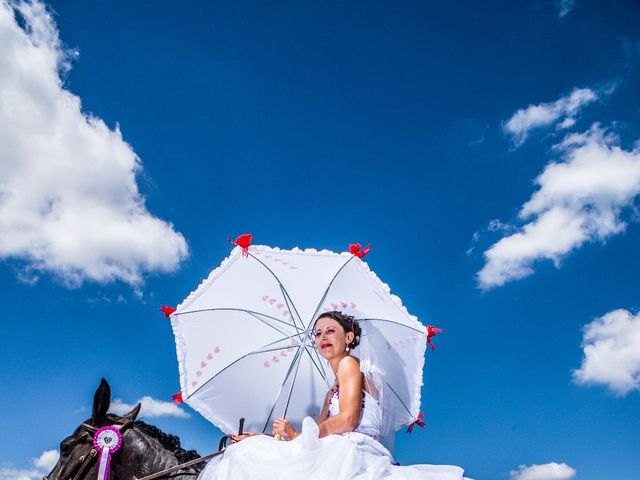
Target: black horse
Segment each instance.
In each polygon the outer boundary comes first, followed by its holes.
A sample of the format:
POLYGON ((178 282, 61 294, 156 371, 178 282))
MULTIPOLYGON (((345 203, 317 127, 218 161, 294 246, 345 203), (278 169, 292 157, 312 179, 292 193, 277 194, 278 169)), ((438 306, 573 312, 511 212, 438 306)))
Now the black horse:
MULTIPOLYGON (((132 411, 122 417, 107 413, 110 403, 111 392, 109 384, 103 379, 95 393, 91 418, 79 426, 72 435, 64 439, 60 445, 60 457, 54 468, 43 480, 93 480, 97 478, 99 455, 93 447, 93 435, 100 427, 111 425, 120 429, 123 440, 122 447, 111 456, 109 480, 130 480, 143 477, 186 462, 198 458, 197 452, 193 450, 187 451, 182 448, 178 437, 164 433, 154 426, 136 420, 141 404, 137 405, 132 411)), ((195 480, 205 465, 202 463, 174 472, 163 477, 175 480, 195 480)))

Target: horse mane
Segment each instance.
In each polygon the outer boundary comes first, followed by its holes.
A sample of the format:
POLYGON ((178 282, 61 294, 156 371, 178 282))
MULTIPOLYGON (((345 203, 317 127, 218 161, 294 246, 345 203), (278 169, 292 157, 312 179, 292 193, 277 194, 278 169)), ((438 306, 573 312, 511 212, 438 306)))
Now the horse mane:
MULTIPOLYGON (((157 427, 153 425, 148 424, 141 420, 137 420, 133 424, 134 427, 151 437, 159 441, 163 448, 175 455, 179 463, 182 463, 199 458, 200 456, 196 450, 185 450, 181 445, 179 437, 164 432, 157 427)), ((122 423, 123 417, 112 414, 106 414, 108 424, 113 424, 122 423)), ((91 419, 86 422, 97 427, 102 426, 97 424, 91 419)))
POLYGON ((175 455, 179 463, 182 463, 199 458, 200 456, 196 450, 185 450, 181 445, 179 437, 164 432, 157 427, 153 425, 148 424, 141 420, 134 421, 134 427, 160 442, 161 445, 175 455))

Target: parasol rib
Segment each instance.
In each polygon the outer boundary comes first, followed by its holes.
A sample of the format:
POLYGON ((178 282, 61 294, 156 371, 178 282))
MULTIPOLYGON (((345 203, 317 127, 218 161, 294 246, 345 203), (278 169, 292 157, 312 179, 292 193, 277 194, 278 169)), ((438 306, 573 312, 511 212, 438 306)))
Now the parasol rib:
POLYGON ((385 381, 385 383, 393 393, 400 402, 401 404, 406 410, 409 414, 410 415, 412 415, 412 413, 408 407, 406 405, 402 399, 389 383, 385 381))
POLYGON ((322 371, 321 375, 329 387, 331 385, 330 384, 327 379, 326 373, 322 362, 318 353, 317 349, 311 346, 304 345, 307 352, 312 359, 313 363, 317 366, 316 362, 313 359, 313 354, 308 352, 310 347, 313 353, 314 353, 322 371))
MULTIPOLYGON (((286 290, 283 285, 279 281, 280 288, 283 295, 286 306, 289 312, 294 311, 300 322, 304 327, 302 320, 291 298, 286 290)), ((306 330, 303 328, 298 330, 306 333, 306 330)), ((291 318, 295 321, 294 316, 291 314, 291 318)), ((301 342, 305 339, 300 338, 301 342)), ((296 325, 296 329, 298 329, 297 324, 296 325)))
POLYGON ((273 404, 271 408, 264 427, 263 426, 262 432, 264 433, 268 425, 278 400, 286 383, 289 377, 295 363, 298 362, 301 355, 302 349, 299 349, 296 353, 296 355, 293 360, 289 367, 282 383, 279 388, 273 404))
MULTIPOLYGON (((251 253, 248 253, 248 256, 254 259, 271 273, 271 274, 277 282, 280 287, 282 292, 285 297, 285 302, 288 297, 290 301, 291 298, 286 289, 280 280, 274 272, 263 262, 251 253)), ((296 328, 298 328, 297 324, 293 315, 291 317, 294 322, 296 328)), ((296 309, 296 313, 299 318, 299 315, 296 309)), ((301 327, 300 330, 304 330, 304 324, 302 329, 301 327)), ((291 301, 291 302, 293 306, 293 302, 291 301)), ((295 305, 294 308, 295 310, 295 305)))
POLYGON ((342 271, 346 266, 348 264, 355 258, 355 256, 351 256, 338 270, 328 285, 319 303, 314 312, 314 313, 307 326, 308 329, 316 317, 323 303, 331 288, 337 277, 342 271))
MULTIPOLYGON (((291 385, 287 399, 284 412, 283 414, 283 418, 286 418, 286 416, 288 409, 292 393, 295 383, 299 369, 301 361, 298 361, 297 364, 296 369, 291 385)), ((303 358, 301 354, 300 359, 303 358)))
POLYGON ((303 344, 304 347, 312 362, 318 371, 318 372, 323 379, 327 384, 328 387, 329 385, 323 365, 318 356, 317 351, 313 346, 305 344, 303 344), (312 354, 309 351, 310 348, 316 355, 317 356, 320 367, 318 367, 318 365, 314 359, 312 354))
MULTIPOLYGON (((272 276, 277 281, 285 300, 288 310, 295 313, 304 329, 304 323, 291 297, 286 289, 275 273, 263 262, 253 254, 249 253, 249 256, 254 259, 266 269, 267 269, 272 276)), ((321 300, 314 313, 312 320, 314 318, 321 306, 337 276, 348 263, 356 257, 352 256, 341 266, 332 279, 324 293, 321 300)), ((321 372, 319 371, 324 380, 328 383, 326 373, 318 354, 314 349, 318 361, 320 365, 321 372)), ((295 328, 300 332, 304 331, 297 324, 294 315, 291 315, 295 328)), ((305 345, 305 349, 311 358, 317 369, 319 365, 313 360, 312 355, 305 345)), ((309 327, 312 323, 310 323, 304 333, 310 333, 309 327)))
POLYGON ((401 326, 405 327, 414 331, 418 333, 423 334, 426 332, 421 330, 420 330, 400 322, 395 321, 386 319, 370 318, 366 318, 362 319, 358 319, 358 322, 363 323, 361 322, 370 321, 376 321, 392 323, 401 326))
MULTIPOLYGON (((264 353, 263 350, 264 349, 284 340, 291 339, 298 336, 298 334, 287 337, 271 342, 243 355, 229 364, 201 385, 194 391, 187 396, 186 399, 190 398, 210 382, 234 365, 245 358, 255 354, 264 353)), ((283 348, 298 348, 298 351, 300 351, 300 346, 291 345, 283 348)))
MULTIPOLYGON (((257 315, 253 313, 249 312, 247 312, 248 314, 267 325, 268 326, 272 327, 275 330, 284 335, 287 335, 288 332, 286 332, 278 328, 274 325, 272 325, 262 319, 257 315)), ((293 327, 296 328, 298 327, 293 327)))
MULTIPOLYGON (((307 327, 307 332, 311 333, 312 323, 314 319, 315 319, 331 288, 337 277, 340 273, 346 266, 349 262, 353 260, 354 256, 352 256, 340 267, 330 282, 322 296, 320 301, 316 308, 312 317, 307 327)), ((322 368, 324 381, 328 383, 325 371, 319 356, 318 352, 314 349, 316 357, 322 368)))
MULTIPOLYGON (((291 313, 292 309, 298 317, 301 323, 301 324, 305 325, 291 298, 286 291, 281 283, 280 284, 281 290, 284 297, 287 308, 291 313)), ((319 373, 322 377, 324 381, 328 384, 326 373, 317 353, 314 349, 319 363, 322 369, 318 369, 319 373)), ((312 360, 317 369, 318 367, 311 353, 309 352, 308 347, 304 342, 305 338, 300 338, 300 340, 308 354, 312 360)), ((310 331, 308 328, 302 335, 309 335, 310 331)))
POLYGON ((253 354, 267 353, 275 351, 279 351, 283 350, 287 348, 301 348, 298 346, 294 346, 288 345, 284 347, 281 346, 269 349, 264 349, 259 351, 255 351, 248 354, 245 356, 255 355, 253 354))
POLYGON ((267 325, 275 329, 275 327, 262 319, 261 319, 256 316, 261 316, 294 328, 299 331, 304 331, 296 325, 292 325, 289 323, 281 320, 277 318, 263 313, 245 309, 226 307, 220 307, 216 308, 194 310, 172 314, 175 316, 212 311, 234 311, 247 313, 262 321, 267 325))

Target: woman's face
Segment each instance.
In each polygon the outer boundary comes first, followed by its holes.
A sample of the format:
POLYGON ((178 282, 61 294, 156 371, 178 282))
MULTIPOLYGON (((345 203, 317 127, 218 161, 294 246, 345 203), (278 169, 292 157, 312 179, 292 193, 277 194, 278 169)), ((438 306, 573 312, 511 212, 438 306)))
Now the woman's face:
POLYGON ((330 317, 321 317, 315 324, 314 333, 316 348, 326 360, 345 353, 347 345, 353 341, 354 334, 351 332, 345 333, 344 329, 337 321, 330 317))

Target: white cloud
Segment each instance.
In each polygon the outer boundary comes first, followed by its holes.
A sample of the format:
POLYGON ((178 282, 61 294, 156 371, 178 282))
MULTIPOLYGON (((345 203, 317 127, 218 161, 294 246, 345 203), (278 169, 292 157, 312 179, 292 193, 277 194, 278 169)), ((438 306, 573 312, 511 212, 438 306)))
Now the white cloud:
POLYGON ((498 219, 492 219, 487 226, 487 230, 491 232, 497 232, 495 231, 504 232, 508 232, 513 230, 513 226, 508 224, 504 223, 498 219))
POLYGON ((564 17, 570 13, 575 7, 575 0, 554 0, 554 5, 558 11, 558 14, 560 18, 564 17))
POLYGON ((574 126, 576 122, 575 118, 571 117, 568 117, 564 119, 564 120, 557 124, 557 128, 560 129, 566 129, 570 128, 574 126))
POLYGON ((615 135, 606 133, 598 124, 594 124, 586 133, 568 135, 556 148, 563 160, 549 163, 535 181, 539 188, 521 208, 519 218, 527 222, 520 230, 501 239, 484 252, 485 265, 478 273, 478 281, 481 288, 488 289, 531 275, 535 261, 547 259, 559 266, 561 259, 569 253, 589 241, 602 241, 626 228, 622 215, 626 207, 633 207, 634 198, 640 193, 640 142, 633 150, 624 150, 619 145, 619 140, 615 135))
POLYGON ((59 453, 58 450, 50 450, 42 453, 39 457, 32 459, 31 463, 36 468, 18 469, 10 466, 0 467, 0 480, 33 480, 40 479, 51 471, 57 462, 59 457, 59 453))
POLYGON ((574 381, 579 384, 598 384, 605 385, 613 392, 618 395, 624 395, 635 389, 640 390, 640 313, 634 315, 625 309, 618 309, 592 321, 584 327, 582 347, 584 354, 581 367, 573 372, 574 381))
POLYGON ((136 175, 141 169, 140 159, 124 140, 118 127, 112 130, 99 118, 82 112, 80 99, 65 88, 60 75, 70 68, 69 59, 73 53, 63 49, 54 22, 43 4, 38 2, 12 3, 13 7, 0 0, 0 149, 0 259, 17 259, 25 266, 18 276, 31 281, 44 272, 52 273, 69 286, 77 286, 86 280, 101 282, 123 281, 133 285, 141 284, 144 272, 175 270, 188 253, 186 241, 170 224, 150 214, 136 183, 136 175), (26 30, 18 25, 16 14, 24 19, 26 30))
POLYGON ((33 465, 39 469, 44 471, 48 473, 53 469, 59 458, 59 450, 52 450, 44 451, 39 457, 32 460, 33 465))
POLYGON ((503 126, 504 131, 511 136, 516 146, 521 145, 527 138, 531 130, 551 125, 555 123, 558 129, 565 129, 575 125, 575 117, 581 108, 598 99, 598 96, 594 91, 588 88, 576 89, 568 95, 553 102, 530 105, 526 108, 518 110, 503 126))
POLYGON ((190 418, 189 414, 180 408, 175 403, 155 399, 149 396, 144 396, 132 405, 126 403, 120 399, 116 399, 111 402, 110 412, 120 415, 124 415, 133 409, 138 402, 142 404, 140 415, 150 417, 172 416, 182 418, 190 418))
POLYGON ((0 480, 33 480, 44 477, 43 473, 39 470, 33 469, 18 469, 11 467, 0 467, 0 480))
POLYGON ((564 463, 559 464, 554 462, 546 464, 526 466, 524 465, 520 465, 518 470, 511 471, 510 474, 512 480, 567 480, 573 478, 577 471, 564 463))

